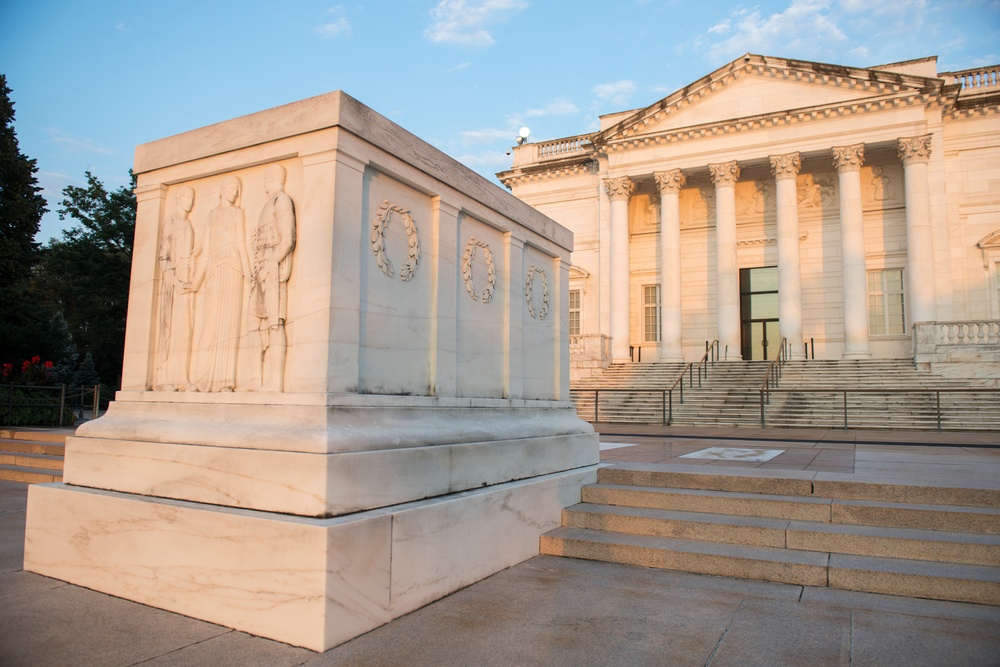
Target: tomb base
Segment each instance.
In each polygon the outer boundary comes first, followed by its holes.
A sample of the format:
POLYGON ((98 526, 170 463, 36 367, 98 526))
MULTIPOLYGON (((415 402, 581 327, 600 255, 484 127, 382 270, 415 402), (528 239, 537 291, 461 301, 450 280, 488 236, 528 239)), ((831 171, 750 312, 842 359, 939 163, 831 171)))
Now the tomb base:
MULTIPOLYGON (((218 506, 58 484, 33 485, 29 490, 24 569, 88 588, 315 651, 324 651, 537 554, 539 534, 560 525, 562 508, 579 501, 580 486, 596 481, 596 465, 334 518, 313 518, 218 506)), ((582 436, 596 445, 596 435, 582 436)))

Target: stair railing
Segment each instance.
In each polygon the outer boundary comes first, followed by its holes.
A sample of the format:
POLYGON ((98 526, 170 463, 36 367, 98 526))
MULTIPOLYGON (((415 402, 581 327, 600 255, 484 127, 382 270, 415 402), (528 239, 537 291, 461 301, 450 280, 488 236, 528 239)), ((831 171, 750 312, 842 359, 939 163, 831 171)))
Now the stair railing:
POLYGON ((781 378, 783 367, 787 359, 786 349, 788 344, 786 338, 782 337, 780 342, 778 355, 770 363, 766 371, 759 390, 760 396, 760 419, 761 427, 766 427, 765 409, 765 405, 770 403, 770 396, 772 388, 777 388, 781 378))

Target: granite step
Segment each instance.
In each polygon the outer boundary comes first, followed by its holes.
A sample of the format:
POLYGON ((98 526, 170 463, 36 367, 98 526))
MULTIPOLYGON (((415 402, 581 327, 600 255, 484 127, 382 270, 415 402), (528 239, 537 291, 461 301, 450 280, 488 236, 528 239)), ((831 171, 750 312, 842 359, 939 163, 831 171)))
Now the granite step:
POLYGON ((64 460, 62 456, 56 456, 45 454, 0 451, 0 465, 52 470, 58 470, 61 474, 64 460))
POLYGON ((20 466, 0 465, 0 480, 28 483, 37 483, 62 482, 62 471, 22 467, 20 466))
POLYGON ((738 545, 703 541, 616 533, 567 527, 562 527, 543 535, 539 546, 542 554, 635 565, 696 573, 810 586, 829 587, 858 591, 995 605, 1000 604, 1000 568, 984 566, 826 553, 793 549, 738 545))
POLYGON ((63 456, 65 451, 65 445, 60 442, 37 441, 6 439, 0 439, 0 452, 36 454, 44 454, 54 456, 63 456))
POLYGON ((1000 566, 1000 535, 840 524, 715 514, 600 505, 582 503, 563 510, 563 526, 620 533, 729 543, 739 545, 795 549, 799 550, 994 566, 1000 566))

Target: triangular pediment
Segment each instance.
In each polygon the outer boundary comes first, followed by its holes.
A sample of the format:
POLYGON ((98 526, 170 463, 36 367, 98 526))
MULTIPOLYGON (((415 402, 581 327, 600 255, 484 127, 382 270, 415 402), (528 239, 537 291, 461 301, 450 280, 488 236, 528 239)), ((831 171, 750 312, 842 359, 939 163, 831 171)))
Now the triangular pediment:
POLYGON ((822 110, 827 113, 832 109, 917 94, 941 93, 943 80, 893 71, 855 68, 748 54, 659 101, 635 112, 598 134, 597 139, 600 143, 660 134, 692 127, 763 118, 792 111, 806 114, 811 110, 822 110))

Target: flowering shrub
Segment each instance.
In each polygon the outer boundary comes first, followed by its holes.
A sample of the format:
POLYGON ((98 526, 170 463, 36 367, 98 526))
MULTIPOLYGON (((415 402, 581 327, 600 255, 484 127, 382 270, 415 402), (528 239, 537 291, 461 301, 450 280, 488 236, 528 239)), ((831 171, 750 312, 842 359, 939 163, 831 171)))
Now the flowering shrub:
POLYGON ((4 363, 0 369, 0 383, 6 384, 43 386, 52 384, 51 380, 54 367, 52 360, 42 362, 40 356, 34 356, 30 359, 25 360, 21 363, 19 372, 15 372, 15 366, 11 363, 4 363))

